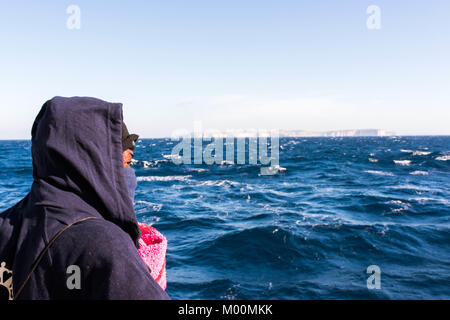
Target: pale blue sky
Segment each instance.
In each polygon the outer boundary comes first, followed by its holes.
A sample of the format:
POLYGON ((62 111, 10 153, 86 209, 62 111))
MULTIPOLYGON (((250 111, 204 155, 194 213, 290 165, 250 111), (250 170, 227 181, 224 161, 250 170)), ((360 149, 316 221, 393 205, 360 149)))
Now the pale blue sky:
POLYGON ((250 0, 204 1, 190 0, 142 1, 80 0, 10 1, 0 0, 0 91, 1 95, 0 120, 0 139, 29 138, 32 122, 42 104, 52 96, 92 96, 124 104, 124 115, 129 128, 144 137, 169 136, 177 128, 193 129, 193 121, 202 121, 204 129, 272 128, 283 129, 326 130, 361 128, 381 128, 403 134, 450 134, 450 0, 398 0, 258 1, 250 0), (81 10, 81 30, 69 30, 66 26, 68 5, 77 4, 81 10), (369 30, 366 26, 368 5, 378 5, 381 10, 381 30, 369 30))

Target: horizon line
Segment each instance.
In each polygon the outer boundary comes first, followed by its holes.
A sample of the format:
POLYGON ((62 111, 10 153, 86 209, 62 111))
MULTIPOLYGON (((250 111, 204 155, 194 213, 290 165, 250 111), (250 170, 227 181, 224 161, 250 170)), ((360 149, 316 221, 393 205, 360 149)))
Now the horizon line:
MULTIPOLYGON (((416 134, 418 135, 410 134, 401 134, 399 135, 393 135, 375 136, 371 135, 349 136, 292 136, 279 136, 279 138, 361 138, 365 137, 376 138, 399 137, 449 137, 450 134, 416 134)), ((139 137, 138 141, 139 140, 158 139, 170 139, 173 137, 167 136, 161 136, 159 137, 139 137)), ((31 138, 26 139, 22 138, 16 138, 6 139, 0 138, 0 141, 31 141, 31 138)), ((250 138, 250 136, 242 136, 240 137, 233 137, 236 138, 250 138)), ((224 135, 219 137, 211 137, 214 138, 226 138, 224 135)), ((234 136, 229 136, 232 137, 234 136)), ((193 138, 195 137, 190 137, 193 138)))

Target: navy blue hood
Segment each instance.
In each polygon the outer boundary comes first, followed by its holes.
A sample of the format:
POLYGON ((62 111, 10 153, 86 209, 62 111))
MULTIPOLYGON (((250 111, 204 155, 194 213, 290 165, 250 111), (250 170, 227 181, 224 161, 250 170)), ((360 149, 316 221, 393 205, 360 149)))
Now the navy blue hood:
POLYGON ((137 244, 140 234, 132 202, 129 197, 124 175, 121 137, 122 133, 122 103, 109 103, 98 99, 77 97, 71 98, 56 97, 44 104, 35 121, 32 130, 33 185, 31 192, 40 205, 74 213, 66 217, 55 216, 62 219, 67 223, 80 218, 79 214, 98 215, 116 224, 131 236, 133 241, 137 244))
POLYGON ((127 187, 124 176, 122 152, 122 103, 109 103, 98 99, 77 97, 71 98, 55 97, 44 104, 33 125, 32 133, 33 183, 31 191, 34 201, 38 202, 40 206, 51 208, 54 216, 69 223, 86 215, 100 215, 105 219, 114 223, 127 232, 136 244, 140 235, 133 204, 128 195, 127 187), (58 215, 61 208, 65 212, 63 217, 58 215), (69 216, 66 212, 72 212, 69 216))
POLYGON ((14 287, 21 283, 38 255, 45 245, 62 227, 85 217, 96 217, 113 223, 129 235, 137 248, 140 234, 132 202, 129 196, 124 176, 121 138, 122 104, 106 102, 95 98, 77 97, 69 98, 55 97, 43 105, 32 127, 33 184, 28 195, 13 207, 0 214, 0 257, 5 260, 7 265, 14 265, 14 287))

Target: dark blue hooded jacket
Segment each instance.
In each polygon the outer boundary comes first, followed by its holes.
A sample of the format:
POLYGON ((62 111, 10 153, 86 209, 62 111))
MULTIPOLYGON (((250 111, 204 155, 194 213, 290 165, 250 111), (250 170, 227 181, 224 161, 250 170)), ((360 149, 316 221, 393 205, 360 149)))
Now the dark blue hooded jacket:
POLYGON ((0 294, 20 299, 168 299, 167 295, 153 279, 137 251, 140 234, 132 202, 129 196, 124 175, 121 138, 122 104, 110 103, 98 99, 78 97, 70 98, 55 97, 44 104, 33 125, 32 133, 33 182, 29 194, 13 207, 0 214, 0 294), (26 282, 34 263, 44 248, 55 235, 66 226, 86 217, 94 217, 75 224, 62 233, 53 243, 26 282), (79 269, 80 284, 74 288, 74 277, 78 274, 72 265, 79 269), (19 287, 24 287, 17 297, 19 287))

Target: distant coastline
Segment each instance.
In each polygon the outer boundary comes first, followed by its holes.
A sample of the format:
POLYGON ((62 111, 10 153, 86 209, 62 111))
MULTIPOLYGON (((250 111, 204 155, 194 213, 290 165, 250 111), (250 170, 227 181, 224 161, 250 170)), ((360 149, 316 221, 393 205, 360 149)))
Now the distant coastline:
POLYGON ((289 137, 293 138, 300 137, 378 137, 395 136, 395 133, 380 129, 355 129, 345 130, 323 131, 291 130, 267 130, 245 129, 239 130, 230 130, 222 131, 224 130, 203 131, 186 133, 186 137, 201 137, 222 138, 233 137, 237 138, 260 137, 279 135, 279 137, 289 137))
MULTIPOLYGON (((397 134, 392 131, 388 131, 381 129, 350 129, 348 130, 315 131, 299 130, 278 130, 279 136, 283 138, 318 137, 389 137, 393 136, 400 137, 425 137, 429 136, 442 137, 450 136, 450 134, 397 134)), ((222 131, 207 135, 210 137, 217 138, 235 137, 236 138, 247 138, 256 136, 255 131, 247 130, 230 130, 226 131, 222 131)), ((171 136, 161 136, 145 137, 141 136, 139 140, 152 139, 171 139, 171 136)), ((14 138, 10 139, 0 138, 0 141, 30 141, 30 138, 14 138)), ((269 130, 259 131, 259 136, 264 136, 264 133, 270 133, 269 130)), ((193 138, 195 133, 190 133, 193 138)), ((207 133, 203 133, 204 136, 207 133)))
POLYGON ((285 137, 372 137, 395 136, 395 132, 390 132, 385 130, 379 129, 351 129, 349 130, 340 130, 320 132, 300 130, 280 130, 280 136, 285 137))

